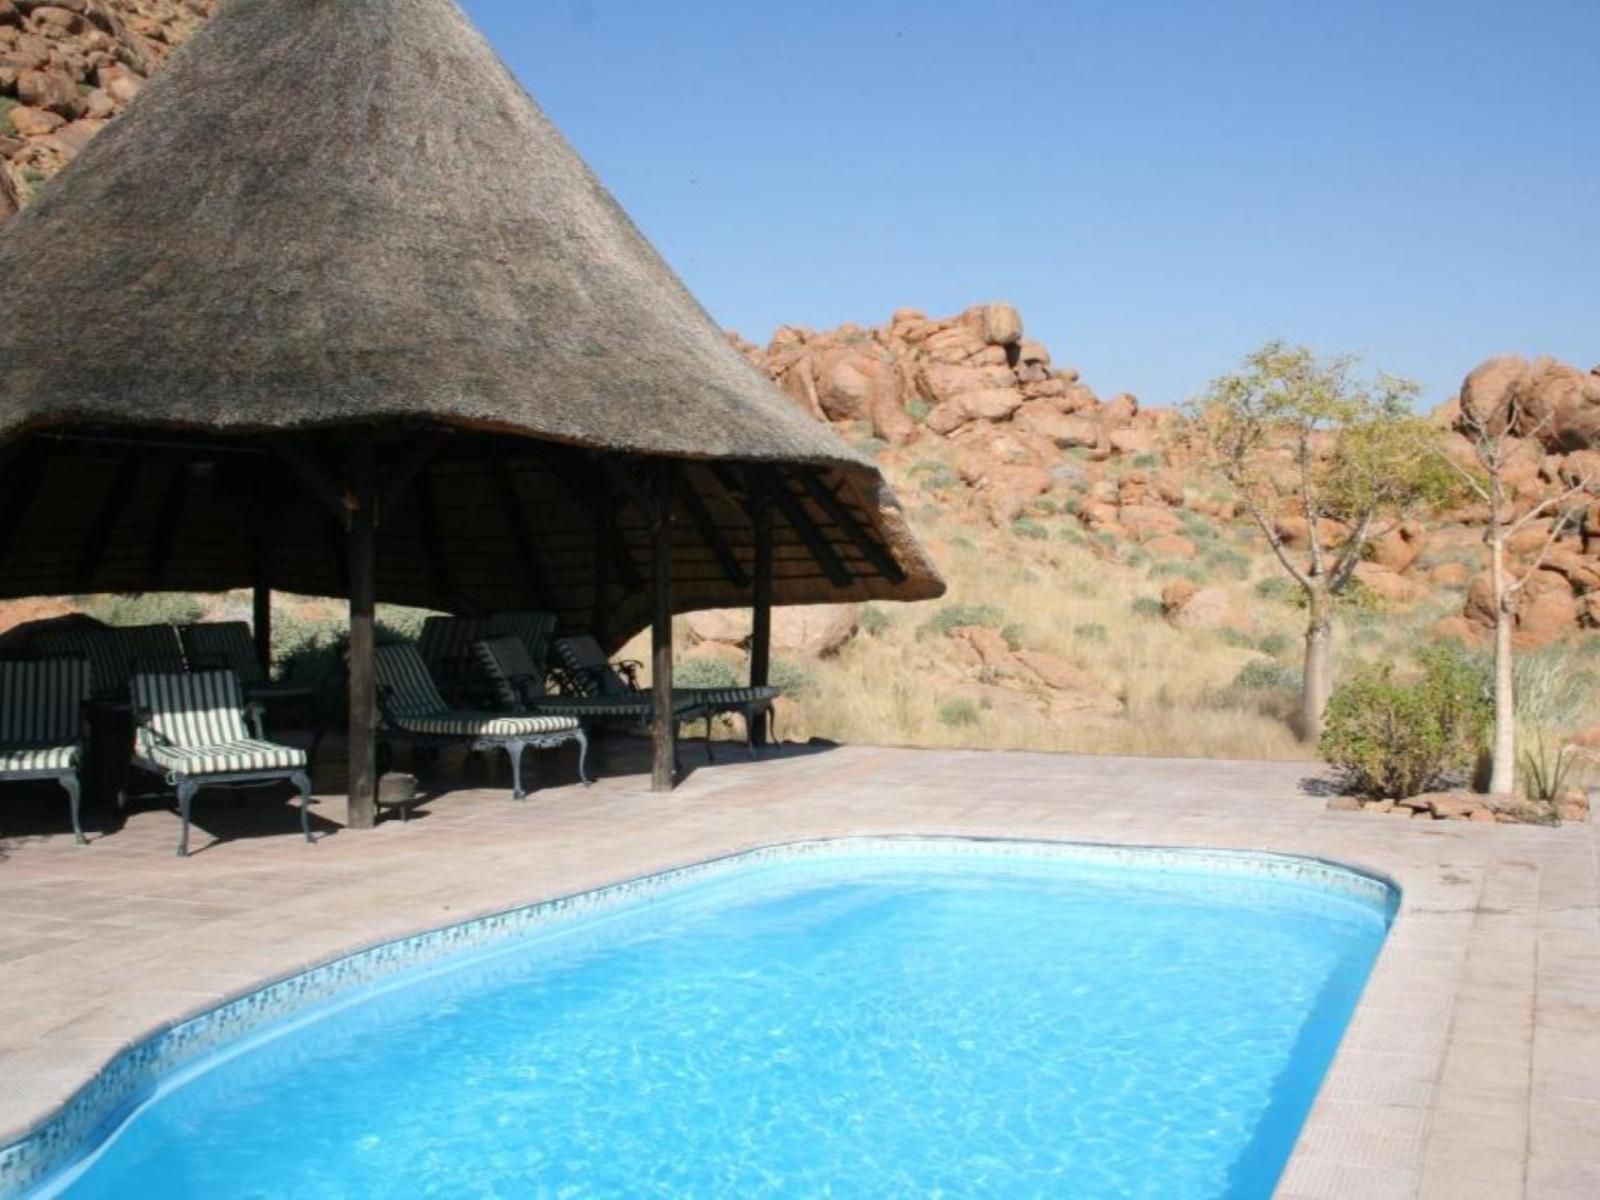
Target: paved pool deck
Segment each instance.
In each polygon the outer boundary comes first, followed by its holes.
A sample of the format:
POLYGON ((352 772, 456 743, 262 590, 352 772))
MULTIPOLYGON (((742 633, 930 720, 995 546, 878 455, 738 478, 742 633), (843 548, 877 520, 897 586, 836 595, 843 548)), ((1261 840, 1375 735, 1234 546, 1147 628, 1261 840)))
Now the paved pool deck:
POLYGON ((588 790, 555 780, 520 805, 485 787, 449 791, 412 819, 361 832, 343 830, 343 797, 319 798, 317 845, 303 843, 288 805, 266 800, 271 819, 242 820, 232 798, 200 799, 191 859, 173 857, 178 824, 171 810, 145 808, 83 848, 57 833, 0 838, 0 1145, 46 1116, 128 1041, 267 980, 372 942, 760 844, 810 837, 886 833, 963 834, 1268 850, 1325 857, 1389 875, 1405 889, 1401 911, 1277 1194, 1326 1200, 1600 1197, 1600 919, 1596 827, 1524 828, 1327 812, 1307 764, 1143 759, 854 747, 786 750, 754 764, 730 748, 668 795, 651 794, 626 750, 612 751, 613 773, 588 790))

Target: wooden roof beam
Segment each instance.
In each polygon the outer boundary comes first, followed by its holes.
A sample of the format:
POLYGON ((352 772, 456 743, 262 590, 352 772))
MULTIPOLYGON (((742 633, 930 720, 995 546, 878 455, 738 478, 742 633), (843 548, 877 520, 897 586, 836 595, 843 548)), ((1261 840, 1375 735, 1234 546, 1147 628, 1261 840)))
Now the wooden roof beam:
POLYGON ((883 545, 873 538, 848 507, 822 479, 816 470, 802 467, 798 473, 808 493, 843 530, 864 556, 885 578, 894 583, 902 583, 906 577, 905 572, 883 545))

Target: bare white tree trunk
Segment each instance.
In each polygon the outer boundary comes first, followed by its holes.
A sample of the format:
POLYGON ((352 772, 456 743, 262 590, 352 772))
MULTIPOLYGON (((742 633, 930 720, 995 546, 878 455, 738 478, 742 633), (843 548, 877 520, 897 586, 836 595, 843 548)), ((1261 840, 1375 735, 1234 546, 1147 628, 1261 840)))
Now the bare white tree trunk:
POLYGON ((1306 590, 1310 615, 1306 633, 1300 720, 1301 739, 1310 743, 1320 741, 1333 682, 1333 662, 1332 597, 1322 580, 1318 579, 1306 590))
POLYGON ((1488 789, 1491 794, 1511 794, 1516 788, 1516 718, 1513 664, 1513 639, 1515 616, 1515 600, 1506 571, 1504 537, 1492 528, 1490 539, 1490 564, 1495 616, 1493 699, 1494 717, 1491 776, 1488 789))

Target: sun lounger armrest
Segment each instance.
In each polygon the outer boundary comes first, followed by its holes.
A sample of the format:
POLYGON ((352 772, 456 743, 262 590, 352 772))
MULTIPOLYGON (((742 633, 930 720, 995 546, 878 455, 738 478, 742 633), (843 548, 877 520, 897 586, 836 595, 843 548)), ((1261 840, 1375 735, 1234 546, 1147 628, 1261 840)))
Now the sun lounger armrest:
POLYGON ((265 706, 258 701, 250 700, 244 706, 244 712, 245 718, 258 740, 266 740, 264 724, 265 706))
POLYGON ((131 708, 132 719, 136 730, 141 731, 153 743, 164 746, 176 746, 174 742, 157 728, 154 723, 154 714, 148 710, 133 704, 131 708))

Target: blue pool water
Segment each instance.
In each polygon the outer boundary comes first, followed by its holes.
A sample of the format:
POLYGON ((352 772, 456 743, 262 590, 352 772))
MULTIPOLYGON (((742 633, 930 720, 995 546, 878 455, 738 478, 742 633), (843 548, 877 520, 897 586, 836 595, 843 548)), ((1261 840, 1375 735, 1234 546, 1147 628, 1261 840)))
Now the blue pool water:
POLYGON ((1003 856, 899 853, 760 863, 620 909, 575 920, 498 949, 420 969, 268 1029, 168 1081, 88 1160, 49 1188, 74 1197, 680 1197, 839 1196, 1264 1197, 1270 1195, 1388 927, 1388 907, 1360 896, 1253 876, 1003 856))

